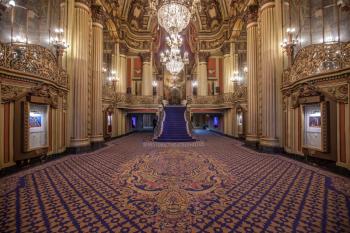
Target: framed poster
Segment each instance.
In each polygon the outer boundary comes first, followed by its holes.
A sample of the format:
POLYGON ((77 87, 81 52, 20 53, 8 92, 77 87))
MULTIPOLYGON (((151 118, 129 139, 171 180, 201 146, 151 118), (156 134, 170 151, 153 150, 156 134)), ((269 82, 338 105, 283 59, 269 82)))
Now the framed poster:
POLYGON ((23 134, 24 138, 24 149, 26 152, 42 148, 47 148, 49 143, 48 142, 48 119, 49 105, 43 104, 36 104, 28 102, 25 102, 24 105, 23 117, 24 121, 24 128, 23 126, 24 132, 23 134))
POLYGON ((326 152, 328 147, 328 134, 327 136, 328 122, 327 103, 323 102, 322 103, 308 104, 302 105, 302 137, 303 147, 305 148, 317 150, 322 152, 326 152))

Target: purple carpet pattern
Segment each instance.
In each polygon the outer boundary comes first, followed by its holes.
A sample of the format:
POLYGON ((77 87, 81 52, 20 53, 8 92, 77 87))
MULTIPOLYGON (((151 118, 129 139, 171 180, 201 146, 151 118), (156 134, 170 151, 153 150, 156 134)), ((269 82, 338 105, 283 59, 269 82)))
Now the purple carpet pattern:
POLYGON ((143 147, 141 143, 151 136, 146 134, 134 134, 109 142, 107 147, 91 153, 67 156, 4 178, 0 179, 0 232, 193 232, 350 232, 350 180, 278 155, 258 153, 242 146, 240 142, 225 137, 214 135, 203 135, 197 136, 205 143, 199 147, 167 148, 143 147))

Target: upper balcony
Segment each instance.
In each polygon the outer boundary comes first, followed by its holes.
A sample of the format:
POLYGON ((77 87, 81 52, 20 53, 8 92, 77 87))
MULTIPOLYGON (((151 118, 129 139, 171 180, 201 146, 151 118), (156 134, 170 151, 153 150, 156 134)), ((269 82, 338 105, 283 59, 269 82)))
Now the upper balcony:
POLYGON ((56 57, 51 50, 40 45, 20 43, 0 43, 0 73, 2 77, 9 76, 17 77, 23 79, 33 80, 35 81, 47 83, 61 88, 68 88, 68 77, 66 71, 59 67, 56 57))

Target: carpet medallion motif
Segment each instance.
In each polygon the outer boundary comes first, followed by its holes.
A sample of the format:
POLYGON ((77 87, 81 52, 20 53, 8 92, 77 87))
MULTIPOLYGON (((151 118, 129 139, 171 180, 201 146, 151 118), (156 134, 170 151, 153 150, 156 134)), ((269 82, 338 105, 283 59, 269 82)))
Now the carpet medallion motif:
POLYGON ((0 232, 76 232, 83 233, 87 232, 180 233, 199 232, 203 233, 222 232, 329 232, 350 233, 350 180, 308 165, 276 155, 261 153, 242 147, 241 142, 209 133, 197 135, 204 144, 196 147, 144 147, 143 143, 151 134, 136 133, 107 143, 107 146, 94 152, 76 155, 70 155, 20 172, 0 179, 0 232))
POLYGON ((145 208, 145 214, 152 215, 157 220, 159 229, 165 232, 180 231, 188 231, 196 214, 201 213, 196 210, 195 203, 204 198, 213 197, 218 198, 225 193, 225 188, 231 187, 233 182, 232 177, 228 173, 228 167, 218 161, 211 159, 205 158, 196 152, 177 149, 168 149, 147 154, 122 166, 121 171, 114 176, 114 181, 128 193, 130 189, 133 190, 133 198, 148 200, 155 204, 151 209, 159 209, 159 212, 155 213, 145 208))

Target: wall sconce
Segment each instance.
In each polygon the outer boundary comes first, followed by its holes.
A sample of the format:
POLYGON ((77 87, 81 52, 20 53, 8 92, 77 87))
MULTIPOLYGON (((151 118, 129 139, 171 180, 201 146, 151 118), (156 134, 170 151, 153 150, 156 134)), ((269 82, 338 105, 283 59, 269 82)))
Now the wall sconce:
POLYGON ((248 67, 246 65, 243 69, 244 73, 248 73, 248 67))
POLYGON ((156 96, 157 94, 157 90, 158 82, 155 80, 152 81, 153 92, 153 96, 156 96))
POLYGON ((243 79, 239 74, 239 72, 238 71, 234 71, 234 76, 230 78, 231 81, 234 85, 234 83, 238 83, 242 81, 243 79))
POLYGON ((199 86, 198 85, 198 81, 197 80, 193 80, 192 82, 192 86, 195 87, 199 86))
POLYGON ((107 77, 108 81, 112 82, 114 85, 114 83, 119 81, 119 77, 117 77, 116 72, 117 71, 112 70, 114 71, 111 71, 109 76, 107 77))
POLYGON ((69 45, 63 38, 63 36, 64 30, 61 28, 57 28, 54 30, 55 36, 50 39, 50 43, 57 49, 62 50, 66 49, 70 46, 69 45))
POLYGON ((296 28, 288 28, 286 29, 287 35, 288 37, 284 39, 282 43, 281 42, 281 46, 288 57, 288 62, 290 66, 293 62, 294 52, 294 47, 297 45, 298 41, 298 40, 293 38, 293 36, 296 30, 294 29, 296 28))

